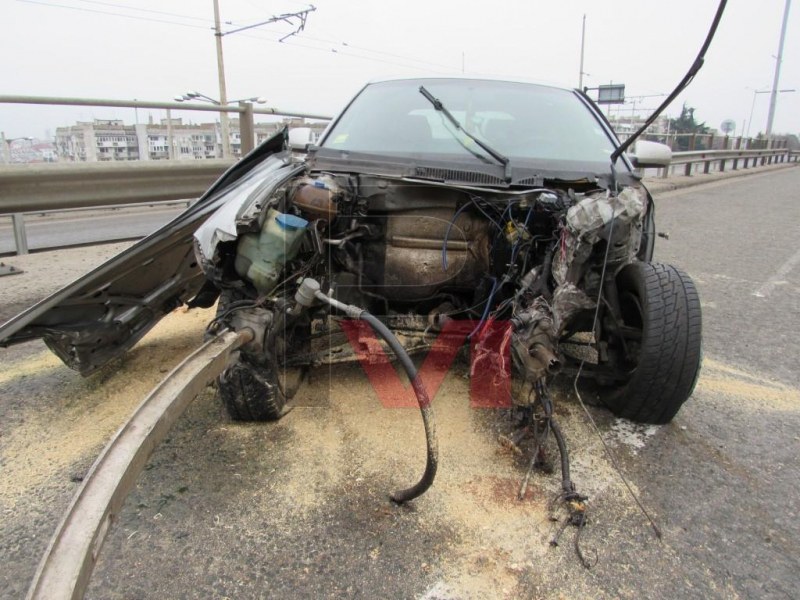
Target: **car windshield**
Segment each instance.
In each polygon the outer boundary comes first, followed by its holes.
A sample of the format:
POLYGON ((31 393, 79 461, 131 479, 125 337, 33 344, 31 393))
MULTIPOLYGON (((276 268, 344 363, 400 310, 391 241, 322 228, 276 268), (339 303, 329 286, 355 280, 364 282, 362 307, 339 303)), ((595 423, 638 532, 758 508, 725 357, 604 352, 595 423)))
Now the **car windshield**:
POLYGON ((567 161, 585 163, 607 163, 615 147, 601 124, 572 91, 530 84, 498 81, 450 79, 425 79, 382 82, 368 85, 353 101, 326 136, 321 147, 337 150, 417 157, 446 157, 480 155, 492 160, 479 145, 455 128, 419 90, 421 84, 446 107, 465 129, 514 162, 567 161))

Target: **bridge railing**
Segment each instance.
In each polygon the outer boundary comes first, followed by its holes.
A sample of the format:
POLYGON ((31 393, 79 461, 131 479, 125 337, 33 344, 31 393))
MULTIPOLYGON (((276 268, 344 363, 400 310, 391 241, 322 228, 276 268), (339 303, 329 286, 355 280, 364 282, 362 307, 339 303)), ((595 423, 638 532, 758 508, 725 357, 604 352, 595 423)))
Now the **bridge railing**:
MULTIPOLYGON (((206 159, 202 161, 176 160, 165 161, 79 162, 48 164, 20 164, 8 169, 0 167, 0 214, 11 214, 17 254, 27 254, 28 248, 23 213, 100 206, 114 206, 198 197, 233 161, 229 159, 206 159)), ((255 115, 292 117, 325 121, 331 116, 272 107, 257 107, 246 101, 226 105, 152 101, 18 95, 0 95, 0 104, 75 106, 166 110, 168 158, 174 158, 175 140, 173 134, 172 110, 238 114, 241 153, 245 154, 255 147, 257 139, 255 115)), ((0 139, 0 162, 9 162, 10 147, 4 137, 0 139)))
POLYGON ((782 163, 792 160, 797 161, 797 154, 786 148, 775 148, 771 149, 718 150, 675 152, 670 166, 659 170, 659 175, 664 178, 677 174, 691 176, 699 173, 708 174, 712 172, 719 172, 782 163))
MULTIPOLYGON (((248 101, 241 101, 236 104, 212 104, 177 102, 166 102, 88 98, 31 96, 23 95, 0 95, 0 104, 76 106, 103 107, 107 108, 160 109, 166 110, 167 136, 167 145, 171 153, 174 149, 172 110, 223 113, 238 113, 242 155, 255 148, 257 138, 256 134, 255 115, 283 116, 326 121, 332 118, 328 115, 324 115, 284 109, 276 107, 257 107, 248 101)), ((6 148, 0 148, 5 154, 6 148)))
MULTIPOLYGON (((13 220, 16 252, 23 255, 28 252, 23 213, 29 213, 95 207, 109 207, 138 204, 150 204, 161 201, 196 199, 234 162, 232 158, 211 160, 157 161, 136 161, 89 163, 20 165, 0 168, 0 215, 11 215, 13 220)), ((764 150, 680 152, 673 154, 672 166, 661 170, 660 176, 667 177, 681 169, 685 175, 746 168, 798 160, 799 153, 784 149, 764 150)))

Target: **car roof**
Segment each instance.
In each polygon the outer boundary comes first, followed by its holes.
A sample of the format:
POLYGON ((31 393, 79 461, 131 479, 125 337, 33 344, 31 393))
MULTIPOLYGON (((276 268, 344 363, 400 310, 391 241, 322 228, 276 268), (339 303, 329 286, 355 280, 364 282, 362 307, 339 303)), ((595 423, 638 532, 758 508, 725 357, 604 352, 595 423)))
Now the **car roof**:
POLYGON ((367 82, 367 85, 379 83, 399 81, 414 81, 437 80, 445 79, 450 80, 479 81, 516 83, 544 87, 566 91, 574 91, 575 88, 571 88, 551 83, 543 83, 538 81, 521 78, 513 78, 505 76, 494 76, 476 75, 472 76, 464 75, 440 74, 430 74, 426 75, 413 77, 407 76, 390 76, 372 79, 367 82))

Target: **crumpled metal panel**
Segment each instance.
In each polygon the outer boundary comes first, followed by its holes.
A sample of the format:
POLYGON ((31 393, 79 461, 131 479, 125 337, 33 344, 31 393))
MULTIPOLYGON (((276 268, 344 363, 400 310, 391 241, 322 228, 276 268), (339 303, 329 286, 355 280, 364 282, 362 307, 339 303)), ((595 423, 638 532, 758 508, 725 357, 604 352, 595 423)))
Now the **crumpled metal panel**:
POLYGON ((615 227, 624 225, 642 217, 645 209, 646 195, 642 188, 626 187, 616 196, 609 194, 597 194, 585 198, 571 207, 567 212, 566 220, 569 230, 583 242, 596 243, 603 236, 605 228, 610 224, 612 220, 616 220, 615 227))
POLYGON ((283 157, 272 156, 257 166, 222 196, 224 203, 219 210, 212 215, 194 232, 195 246, 205 260, 211 260, 216 252, 217 245, 222 242, 234 241, 238 238, 240 222, 258 219, 266 201, 276 188, 289 179, 305 170, 304 165, 288 165, 283 157))
POLYGON ((645 215, 647 199, 646 191, 640 187, 625 187, 617 196, 609 193, 595 194, 587 197, 570 207, 566 216, 566 228, 562 229, 560 249, 556 249, 552 269, 553 277, 559 285, 569 282, 577 284, 583 274, 583 266, 591 254, 595 244, 602 240, 607 240, 613 227, 612 247, 609 253, 609 262, 619 266, 633 260, 641 241, 642 222, 645 215))

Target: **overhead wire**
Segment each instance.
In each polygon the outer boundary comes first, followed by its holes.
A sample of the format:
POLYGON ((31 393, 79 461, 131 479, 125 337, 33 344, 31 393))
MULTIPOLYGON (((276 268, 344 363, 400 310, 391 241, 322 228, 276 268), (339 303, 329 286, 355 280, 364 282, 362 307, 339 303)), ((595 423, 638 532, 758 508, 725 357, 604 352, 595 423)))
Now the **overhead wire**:
POLYGON ((107 11, 53 3, 39 0, 15 0, 18 2, 37 5, 75 10, 75 11, 107 15, 136 20, 180 26, 190 28, 207 30, 209 27, 186 23, 136 15, 129 15, 107 11))
POLYGON ((163 11, 151 9, 142 8, 119 3, 107 2, 99 0, 72 0, 72 1, 124 9, 127 10, 178 17, 189 20, 201 21, 213 26, 213 21, 212 19, 163 11))
MULTIPOLYGON (((397 67, 406 68, 424 72, 430 69, 418 64, 401 63, 396 61, 388 60, 384 58, 340 50, 336 48, 300 43, 295 40, 302 39, 310 40, 314 38, 300 34, 296 35, 292 41, 288 40, 282 41, 278 38, 258 34, 267 32, 255 32, 253 33, 243 33, 239 35, 242 37, 247 37, 258 40, 289 46, 303 48, 322 53, 354 58, 391 65, 397 67)), ((417 59, 409 58, 407 60, 414 61, 417 59)), ((450 71, 456 73, 455 68, 450 71)), ((279 36, 282 32, 277 32, 279 36)))
MULTIPOLYGON (((339 49, 335 47, 324 47, 299 43, 295 41, 282 41, 278 38, 273 38, 260 35, 256 32, 247 34, 243 33, 239 36, 285 45, 308 49, 314 51, 371 61, 404 68, 426 71, 433 67, 455 73, 457 69, 440 64, 415 58, 368 48, 306 35, 298 35, 295 37, 313 41, 317 41, 341 46, 350 49, 393 57, 407 62, 399 62, 377 57, 339 49)), ((42 0, 16 0, 19 2, 36 5, 66 9, 95 14, 99 14, 141 21, 158 23, 205 30, 212 28, 213 24, 211 20, 194 16, 129 6, 121 4, 96 0, 72 0, 74 1, 126 10, 166 16, 207 23, 207 26, 196 24, 145 16, 49 2, 42 0)), ((225 21, 232 25, 239 25, 232 21, 225 21)))
POLYGON ((402 60, 415 62, 434 67, 449 70, 454 70, 453 65, 444 65, 440 63, 436 63, 426 60, 370 48, 361 46, 354 45, 344 41, 329 40, 329 39, 313 37, 303 33, 300 37, 310 40, 328 43, 336 45, 340 45, 349 49, 358 50, 365 52, 369 52, 402 60))

